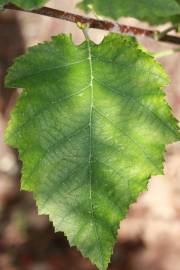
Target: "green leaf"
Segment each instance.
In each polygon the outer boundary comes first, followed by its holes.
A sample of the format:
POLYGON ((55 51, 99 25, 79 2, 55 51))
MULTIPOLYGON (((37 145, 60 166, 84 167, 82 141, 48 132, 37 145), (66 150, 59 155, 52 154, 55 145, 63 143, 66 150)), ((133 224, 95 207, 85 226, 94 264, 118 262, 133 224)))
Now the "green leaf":
POLYGON ((141 50, 133 38, 110 33, 99 46, 88 40, 78 46, 74 45, 70 37, 63 35, 53 38, 51 42, 32 47, 26 55, 18 59, 10 70, 6 80, 7 86, 24 88, 13 112, 6 133, 6 142, 19 150, 20 159, 23 163, 22 179, 21 186, 23 190, 33 191, 37 203, 39 214, 47 214, 53 222, 56 231, 64 231, 68 238, 71 245, 76 245, 84 256, 88 257, 98 268, 103 270, 107 268, 119 226, 119 221, 125 217, 130 203, 135 201, 139 193, 145 190, 150 176, 163 173, 164 148, 166 144, 179 140, 180 136, 177 126, 177 122, 172 116, 169 108, 164 99, 164 94, 161 90, 169 81, 161 66, 149 55, 141 50))
POLYGON ((33 9, 42 7, 47 1, 48 0, 0 0, 0 7, 2 8, 5 4, 10 3, 14 4, 24 9, 30 10, 33 9))
POLYGON ((175 15, 180 14, 180 5, 174 0, 150 0, 152 1, 143 0, 139 1, 129 0, 123 1, 125 0, 83 0, 78 6, 87 12, 93 9, 97 14, 117 19, 123 16, 128 17, 134 17, 138 19, 146 21, 152 24, 158 24, 163 23, 168 21, 170 17, 175 15))
MULTIPOLYGON (((175 16, 172 16, 170 20, 173 24, 178 26, 177 29, 178 32, 180 32, 180 14, 179 14, 175 16)), ((179 5, 180 7, 180 0, 176 0, 179 5)))

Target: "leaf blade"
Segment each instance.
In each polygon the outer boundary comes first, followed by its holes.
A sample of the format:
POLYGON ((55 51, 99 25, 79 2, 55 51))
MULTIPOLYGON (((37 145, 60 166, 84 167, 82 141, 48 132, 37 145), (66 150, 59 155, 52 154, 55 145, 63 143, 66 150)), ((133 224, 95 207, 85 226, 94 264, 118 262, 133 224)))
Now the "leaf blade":
POLYGON ((25 0, 0 0, 0 7, 2 7, 6 4, 11 3, 17 5, 17 6, 27 10, 31 10, 33 9, 42 7, 47 1, 48 0, 27 0, 29 1, 25 0))
POLYGON ((164 100, 164 95, 161 89, 168 84, 168 78, 159 64, 149 55, 141 51, 134 39, 113 34, 109 34, 99 46, 89 41, 76 47, 68 36, 63 35, 56 37, 49 43, 45 43, 31 48, 26 55, 18 59, 10 70, 6 80, 8 86, 25 88, 15 108, 6 132, 6 142, 19 149, 20 157, 23 163, 22 189, 33 191, 40 214, 48 214, 54 225, 56 231, 64 231, 72 245, 76 245, 80 251, 101 269, 106 269, 116 238, 119 222, 126 215, 130 203, 135 201, 139 193, 146 189, 149 175, 163 173, 164 145, 180 139, 176 121, 172 116, 169 108, 164 100))
POLYGON ((133 17, 145 21, 149 22, 151 24, 161 24, 169 21, 175 16, 180 14, 180 5, 174 0, 161 0, 145 1, 147 0, 140 1, 136 1, 130 0, 126 1, 120 0, 115 0, 111 1, 111 0, 106 1, 102 0, 84 0, 78 4, 78 7, 82 9, 86 12, 93 10, 98 14, 104 16, 110 17, 116 20, 121 17, 133 17))

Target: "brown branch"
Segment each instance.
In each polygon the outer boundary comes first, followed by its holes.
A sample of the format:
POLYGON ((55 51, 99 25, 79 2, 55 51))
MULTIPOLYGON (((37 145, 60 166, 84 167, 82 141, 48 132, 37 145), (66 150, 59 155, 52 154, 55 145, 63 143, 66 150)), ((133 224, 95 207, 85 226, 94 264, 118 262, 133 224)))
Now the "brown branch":
MULTIPOLYGON (((42 7, 42 8, 30 11, 24 10, 12 4, 7 4, 3 7, 6 9, 15 10, 34 13, 47 16, 68 21, 75 23, 87 24, 90 28, 105 30, 112 32, 127 34, 134 35, 138 35, 150 37, 157 40, 158 36, 159 38, 161 34, 161 32, 157 31, 149 30, 131 26, 129 26, 105 20, 103 20, 95 19, 79 15, 74 14, 67 12, 46 7, 42 7)), ((175 36, 166 34, 158 40, 161 41, 177 44, 180 45, 180 37, 175 36)))

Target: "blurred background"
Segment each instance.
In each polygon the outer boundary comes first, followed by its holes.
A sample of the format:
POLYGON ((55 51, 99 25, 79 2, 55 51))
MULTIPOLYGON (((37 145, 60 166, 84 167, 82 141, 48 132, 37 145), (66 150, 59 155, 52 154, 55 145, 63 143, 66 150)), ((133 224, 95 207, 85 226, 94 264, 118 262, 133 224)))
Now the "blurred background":
MULTIPOLYGON (((49 39, 53 35, 60 33, 72 33, 74 43, 78 44, 84 39, 81 31, 73 24, 63 21, 21 12, 6 11, 0 14, 0 270, 93 270, 97 269, 74 248, 69 247, 66 237, 61 233, 54 233, 53 227, 46 216, 38 216, 36 207, 31 193, 20 191, 20 177, 21 165, 18 159, 18 153, 3 143, 3 134, 6 127, 10 112, 15 103, 19 90, 5 89, 3 85, 5 73, 16 57, 24 53, 28 47, 49 39)), ((180 270, 180 142, 167 146, 166 159, 164 165, 164 176, 152 177, 149 182, 148 192, 140 195, 138 201, 132 205, 126 218, 121 224, 116 244, 109 268, 111 270, 180 270)), ((175 55, 161 58, 160 61, 170 76, 172 81, 171 85, 166 90, 168 103, 172 106, 173 114, 180 120, 180 53, 175 55)), ((48 3, 48 6, 74 12, 82 13, 74 7, 77 0, 53 0, 48 3)), ((147 48, 153 51, 167 50, 174 45, 156 42, 146 38, 142 38, 138 40, 147 48)), ((90 36, 97 43, 101 41, 106 32, 95 30, 90 30, 90 36)), ((127 18, 119 20, 124 23, 142 27, 150 27, 145 23, 141 23, 134 19, 127 18)), ((158 27, 161 31, 169 25, 158 27)))

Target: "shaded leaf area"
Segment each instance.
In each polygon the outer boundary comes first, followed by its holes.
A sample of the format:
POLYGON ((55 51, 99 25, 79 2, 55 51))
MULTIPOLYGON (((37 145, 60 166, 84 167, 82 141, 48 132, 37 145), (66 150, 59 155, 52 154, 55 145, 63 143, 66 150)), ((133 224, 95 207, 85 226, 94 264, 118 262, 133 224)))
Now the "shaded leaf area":
POLYGON ((125 1, 123 0, 84 0, 78 4, 80 8, 87 12, 91 11, 92 9, 98 14, 103 16, 112 17, 113 19, 117 19, 121 17, 134 17, 141 20, 149 22, 151 24, 161 24, 170 21, 174 20, 174 15, 178 19, 177 15, 180 14, 180 5, 174 0, 153 0, 149 1, 145 0, 138 1, 130 0, 125 1))
POLYGON ((3 5, 10 3, 14 4, 24 9, 33 9, 42 7, 47 1, 48 0, 0 0, 0 7, 3 7, 3 5))
POLYGON ((149 176, 162 173, 165 145, 179 140, 179 133, 176 120, 172 117, 170 110, 164 99, 164 94, 160 89, 168 84, 167 76, 160 65, 152 57, 141 50, 134 39, 110 33, 99 46, 89 40, 76 47, 69 36, 61 35, 53 38, 51 42, 32 47, 26 55, 18 59, 10 70, 6 80, 8 86, 25 88, 13 112, 6 133, 6 142, 19 150, 20 158, 23 162, 22 181, 21 185, 24 190, 33 191, 40 214, 48 214, 54 225, 56 231, 63 231, 68 238, 70 244, 78 247, 84 256, 88 257, 100 269, 106 269, 110 259, 120 221, 125 217, 130 203, 135 201, 139 193, 145 190, 149 176))

